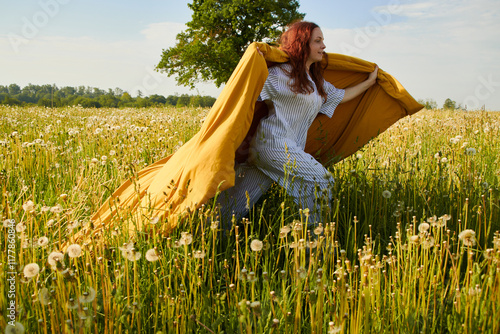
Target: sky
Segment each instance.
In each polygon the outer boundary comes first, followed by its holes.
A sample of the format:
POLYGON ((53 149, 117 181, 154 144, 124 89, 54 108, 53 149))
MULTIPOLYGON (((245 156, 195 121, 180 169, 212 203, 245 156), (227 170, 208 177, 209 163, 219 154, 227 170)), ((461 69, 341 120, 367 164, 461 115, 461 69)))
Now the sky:
MULTIPOLYGON (((20 1, 0 0, 2 10, 0 14, 0 85, 54 84, 58 87, 71 86, 89 86, 106 90, 120 88, 135 96, 139 90, 145 95, 160 94, 165 96, 179 94, 197 94, 217 97, 223 89, 209 82, 198 84, 194 90, 176 84, 175 78, 155 71, 163 50, 175 45, 177 34, 186 29, 185 23, 190 22, 192 13, 188 6, 189 0, 24 0, 20 1)), ((417 100, 435 100, 440 108, 448 97, 468 110, 481 109, 500 111, 500 0, 341 0, 301 0, 299 11, 306 14, 305 19, 316 23, 322 28, 328 52, 347 54, 373 62, 396 78, 417 100)))

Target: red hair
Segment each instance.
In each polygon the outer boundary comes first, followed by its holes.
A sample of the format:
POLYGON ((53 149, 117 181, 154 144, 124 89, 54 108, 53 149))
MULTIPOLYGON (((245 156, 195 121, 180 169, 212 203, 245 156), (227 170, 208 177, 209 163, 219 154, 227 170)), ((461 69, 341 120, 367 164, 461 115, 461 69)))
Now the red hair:
MULTIPOLYGON (((313 92, 314 88, 307 75, 307 69, 306 65, 310 52, 310 48, 309 43, 314 29, 319 27, 317 24, 305 21, 297 21, 289 26, 285 32, 281 36, 279 40, 279 48, 288 54, 292 68, 291 72, 288 74, 292 80, 290 87, 292 91, 297 94, 309 94, 313 92)), ((309 73, 317 88, 319 95, 326 100, 327 95, 323 85, 324 80, 322 75, 323 69, 320 62, 312 63, 309 69, 309 73)))

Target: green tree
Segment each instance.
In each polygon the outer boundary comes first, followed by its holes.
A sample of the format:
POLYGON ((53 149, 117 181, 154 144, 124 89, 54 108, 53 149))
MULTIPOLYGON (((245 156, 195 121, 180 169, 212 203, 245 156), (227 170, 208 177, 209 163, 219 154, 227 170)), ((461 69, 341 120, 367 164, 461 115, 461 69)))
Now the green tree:
POLYGON ((217 87, 226 82, 249 44, 255 41, 272 41, 278 37, 285 26, 295 20, 304 18, 304 14, 298 13, 299 2, 295 0, 193 0, 188 6, 193 11, 192 20, 186 24, 188 28, 177 35, 177 45, 163 51, 162 57, 156 69, 170 76, 175 75, 178 84, 194 88, 195 83, 201 80, 214 80, 217 87))
POLYGON ((437 109, 437 102, 435 100, 431 99, 427 99, 425 100, 418 100, 419 103, 423 105, 428 110, 437 109))
POLYGON ((449 98, 447 98, 444 103, 443 105, 443 109, 450 110, 455 110, 457 108, 456 104, 457 103, 449 98))

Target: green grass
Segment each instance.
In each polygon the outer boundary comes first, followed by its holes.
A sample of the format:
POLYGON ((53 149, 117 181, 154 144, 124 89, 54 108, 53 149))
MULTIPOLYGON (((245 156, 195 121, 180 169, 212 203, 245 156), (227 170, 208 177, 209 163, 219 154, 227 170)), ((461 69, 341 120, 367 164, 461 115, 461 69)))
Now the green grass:
POLYGON ((215 208, 212 201, 181 219, 181 224, 169 237, 160 234, 161 221, 138 233, 134 245, 121 229, 109 230, 103 243, 96 241, 64 254, 59 262, 51 260, 67 237, 89 223, 89 217, 121 182, 143 167, 175 151, 198 131, 208 109, 138 109, 28 108, 0 107, 0 175, 2 194, 0 205, 4 227, 0 240, 2 270, 0 274, 0 327, 9 333, 9 302, 16 301, 16 321, 29 333, 338 333, 461 333, 500 333, 500 185, 500 113, 425 111, 403 119, 351 157, 331 167, 335 180, 331 207, 323 212, 325 224, 308 227, 308 212, 299 210, 282 188, 274 187, 260 200, 246 220, 234 223, 230 233, 221 233, 215 208), (25 274, 36 262, 38 270, 25 274), (16 255, 13 267, 8 255, 16 255), (13 276, 17 285, 9 285, 13 276))

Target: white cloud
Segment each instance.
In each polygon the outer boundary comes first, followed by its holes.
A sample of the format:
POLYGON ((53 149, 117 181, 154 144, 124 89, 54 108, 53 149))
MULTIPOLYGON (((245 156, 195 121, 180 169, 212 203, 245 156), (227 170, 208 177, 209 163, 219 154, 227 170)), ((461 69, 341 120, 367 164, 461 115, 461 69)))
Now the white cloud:
POLYGON ((29 83, 38 84, 50 84, 54 83, 58 86, 78 86, 82 85, 105 89, 118 87, 134 95, 140 90, 144 95, 161 94, 165 96, 180 93, 209 95, 217 97, 221 90, 209 83, 197 85, 198 91, 192 91, 185 87, 176 86, 175 78, 158 73, 154 69, 161 59, 162 50, 175 45, 175 36, 184 29, 186 25, 175 23, 163 22, 151 24, 145 29, 141 33, 144 38, 139 40, 124 40, 111 43, 87 37, 40 36, 19 45, 19 53, 12 47, 8 38, 0 37, 0 55, 2 59, 0 66, 1 80, 0 84, 7 85, 13 83, 24 86, 29 83))
POLYGON ((373 19, 361 27, 353 29, 324 29, 325 39, 333 42, 332 48, 327 45, 328 51, 348 54, 375 62, 394 76, 418 99, 433 98, 441 105, 447 97, 474 109, 484 105, 493 110, 500 110, 500 66, 498 62, 500 55, 500 48, 497 35, 500 28, 496 0, 462 1, 416 1, 409 4, 402 4, 397 7, 378 7, 374 9, 373 19))

